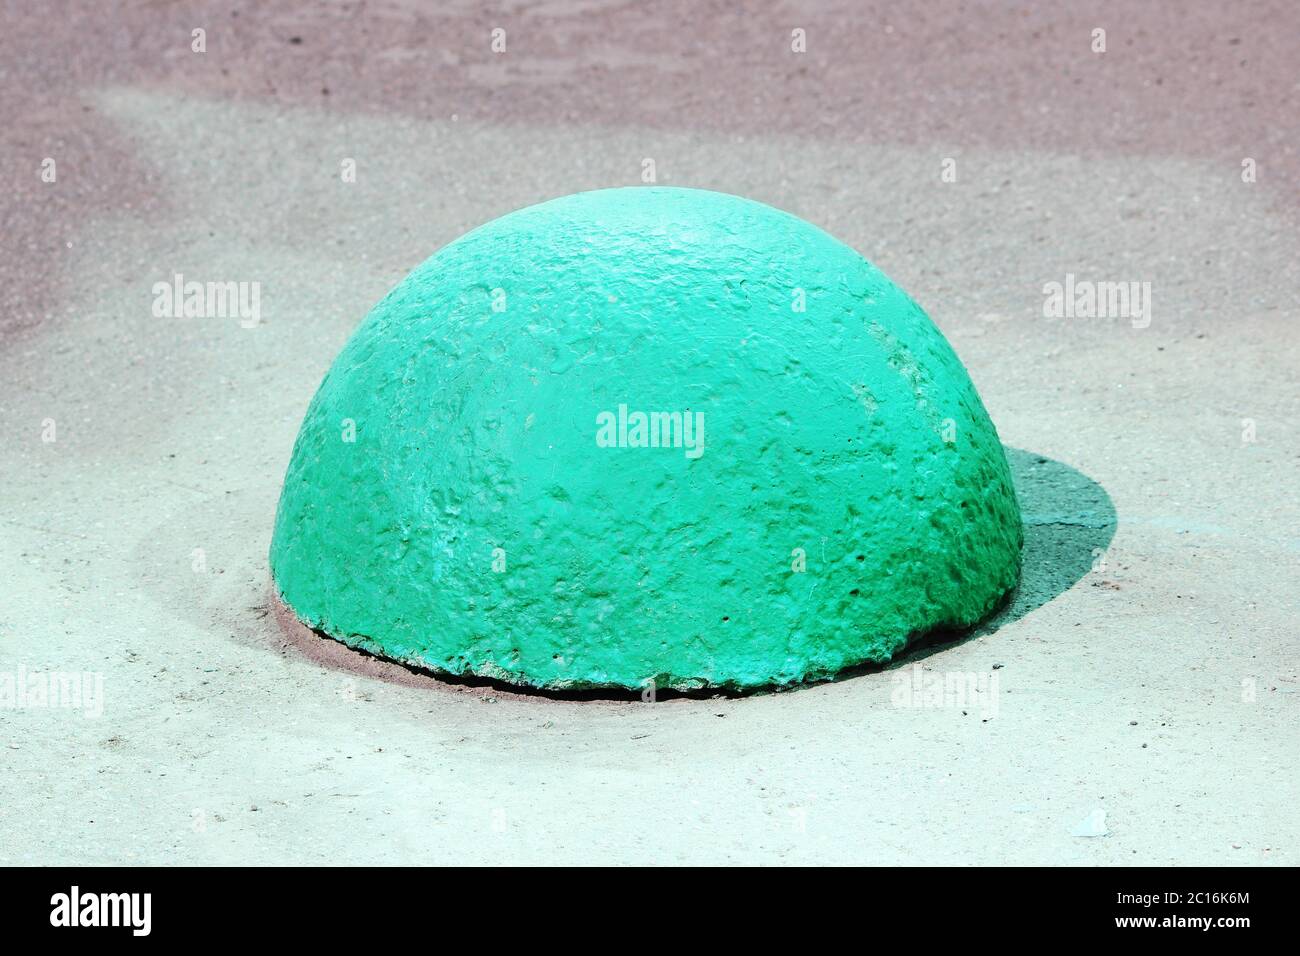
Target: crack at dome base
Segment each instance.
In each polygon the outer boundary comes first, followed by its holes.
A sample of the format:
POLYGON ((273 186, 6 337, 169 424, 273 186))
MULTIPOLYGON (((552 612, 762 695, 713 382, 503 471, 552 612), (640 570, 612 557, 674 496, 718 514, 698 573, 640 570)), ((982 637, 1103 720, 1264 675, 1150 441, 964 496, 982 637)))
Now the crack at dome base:
POLYGON ((803 220, 756 202, 704 190, 640 187, 576 194, 511 213, 468 233, 416 268, 373 309, 334 362, 306 413, 287 472, 269 554, 276 591, 301 621, 355 648, 437 672, 474 675, 541 688, 766 687, 826 677, 853 665, 887 661, 919 633, 972 625, 996 607, 1017 581, 1023 528, 1003 449, 968 375, 943 337, 917 305, 859 254, 803 220), (637 413, 673 412, 660 447, 642 447, 637 413))

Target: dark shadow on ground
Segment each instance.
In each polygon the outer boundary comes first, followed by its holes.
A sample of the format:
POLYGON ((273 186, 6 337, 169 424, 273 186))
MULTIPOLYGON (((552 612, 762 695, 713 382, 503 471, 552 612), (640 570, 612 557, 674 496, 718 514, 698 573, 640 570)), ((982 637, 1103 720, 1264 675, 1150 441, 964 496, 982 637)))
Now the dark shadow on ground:
MULTIPOLYGON (((973 628, 956 631, 940 631, 917 638, 904 653, 894 658, 885 668, 904 667, 954 645, 992 633, 1032 612, 1066 591, 1091 571, 1099 554, 1108 547, 1116 531, 1117 515, 1110 497, 1100 485, 1069 465, 1029 452, 1004 445, 1021 509, 1025 535, 1021 581, 1000 610, 973 628)), ((855 675, 846 672, 836 679, 855 675)))

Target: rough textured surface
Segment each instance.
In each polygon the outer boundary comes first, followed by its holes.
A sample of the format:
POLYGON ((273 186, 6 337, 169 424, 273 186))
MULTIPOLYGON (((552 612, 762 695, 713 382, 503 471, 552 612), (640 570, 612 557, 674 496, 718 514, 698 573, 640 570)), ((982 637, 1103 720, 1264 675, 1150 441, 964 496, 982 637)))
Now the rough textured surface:
POLYGON ((1023 531, 1001 444, 959 360, 920 308, 856 252, 804 221, 758 203, 701 189, 625 188, 572 195, 504 216, 464 236, 421 265, 378 305, 344 348, 310 406, 289 466, 271 550, 272 574, 286 602, 302 620, 356 647, 451 674, 471 673, 542 687, 772 685, 827 675, 861 662, 887 660, 919 631, 971 624, 989 612, 1017 580, 1023 531), (637 413, 676 412, 675 428, 638 441, 637 413))

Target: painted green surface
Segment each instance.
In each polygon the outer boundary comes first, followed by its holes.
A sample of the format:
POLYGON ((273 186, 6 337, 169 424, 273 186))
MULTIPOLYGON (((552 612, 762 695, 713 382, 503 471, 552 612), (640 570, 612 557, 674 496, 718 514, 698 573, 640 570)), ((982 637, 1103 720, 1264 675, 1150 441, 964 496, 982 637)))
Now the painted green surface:
POLYGON ((468 233, 423 263, 378 304, 342 350, 308 409, 285 480, 271 550, 272 575, 283 598, 301 620, 353 646, 426 668, 546 687, 774 685, 829 675, 851 664, 889 659, 918 631, 973 623, 989 612, 1017 581, 1023 530, 1002 446, 961 363, 920 308, 856 252, 801 219, 737 196, 677 188, 624 188, 572 195, 512 213, 468 233), (676 431, 677 447, 636 447, 638 412, 703 413, 703 444, 676 431))

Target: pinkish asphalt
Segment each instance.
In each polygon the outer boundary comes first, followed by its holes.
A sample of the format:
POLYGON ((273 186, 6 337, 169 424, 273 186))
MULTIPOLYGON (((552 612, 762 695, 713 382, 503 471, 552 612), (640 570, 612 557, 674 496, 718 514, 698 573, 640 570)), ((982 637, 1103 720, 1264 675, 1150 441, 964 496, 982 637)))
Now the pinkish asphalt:
POLYGON ((126 86, 360 113, 569 128, 611 125, 763 135, 782 133, 818 140, 921 146, 933 142, 1010 151, 1040 150, 1088 157, 1147 156, 1210 160, 1233 175, 1243 157, 1256 157, 1267 196, 1294 215, 1300 191, 1298 148, 1300 6, 1288 0, 1037 3, 998 2, 753 4, 714 0, 656 3, 553 2, 534 4, 359 2, 325 6, 307 3, 46 3, 5 1, 0 19, 0 151, 11 186, 0 197, 6 255, 0 261, 0 330, 49 318, 68 243, 89 217, 119 211, 166 219, 144 167, 87 99, 98 88, 126 86), (57 191, 41 188, 40 163, 56 155, 67 184, 57 191), (494 56, 487 38, 495 25, 508 27, 509 57, 494 56), (807 53, 790 53, 793 28, 807 31, 807 53), (207 54, 190 53, 194 28, 206 29, 207 54), (1091 53, 1091 30, 1107 30, 1107 51, 1091 53))

